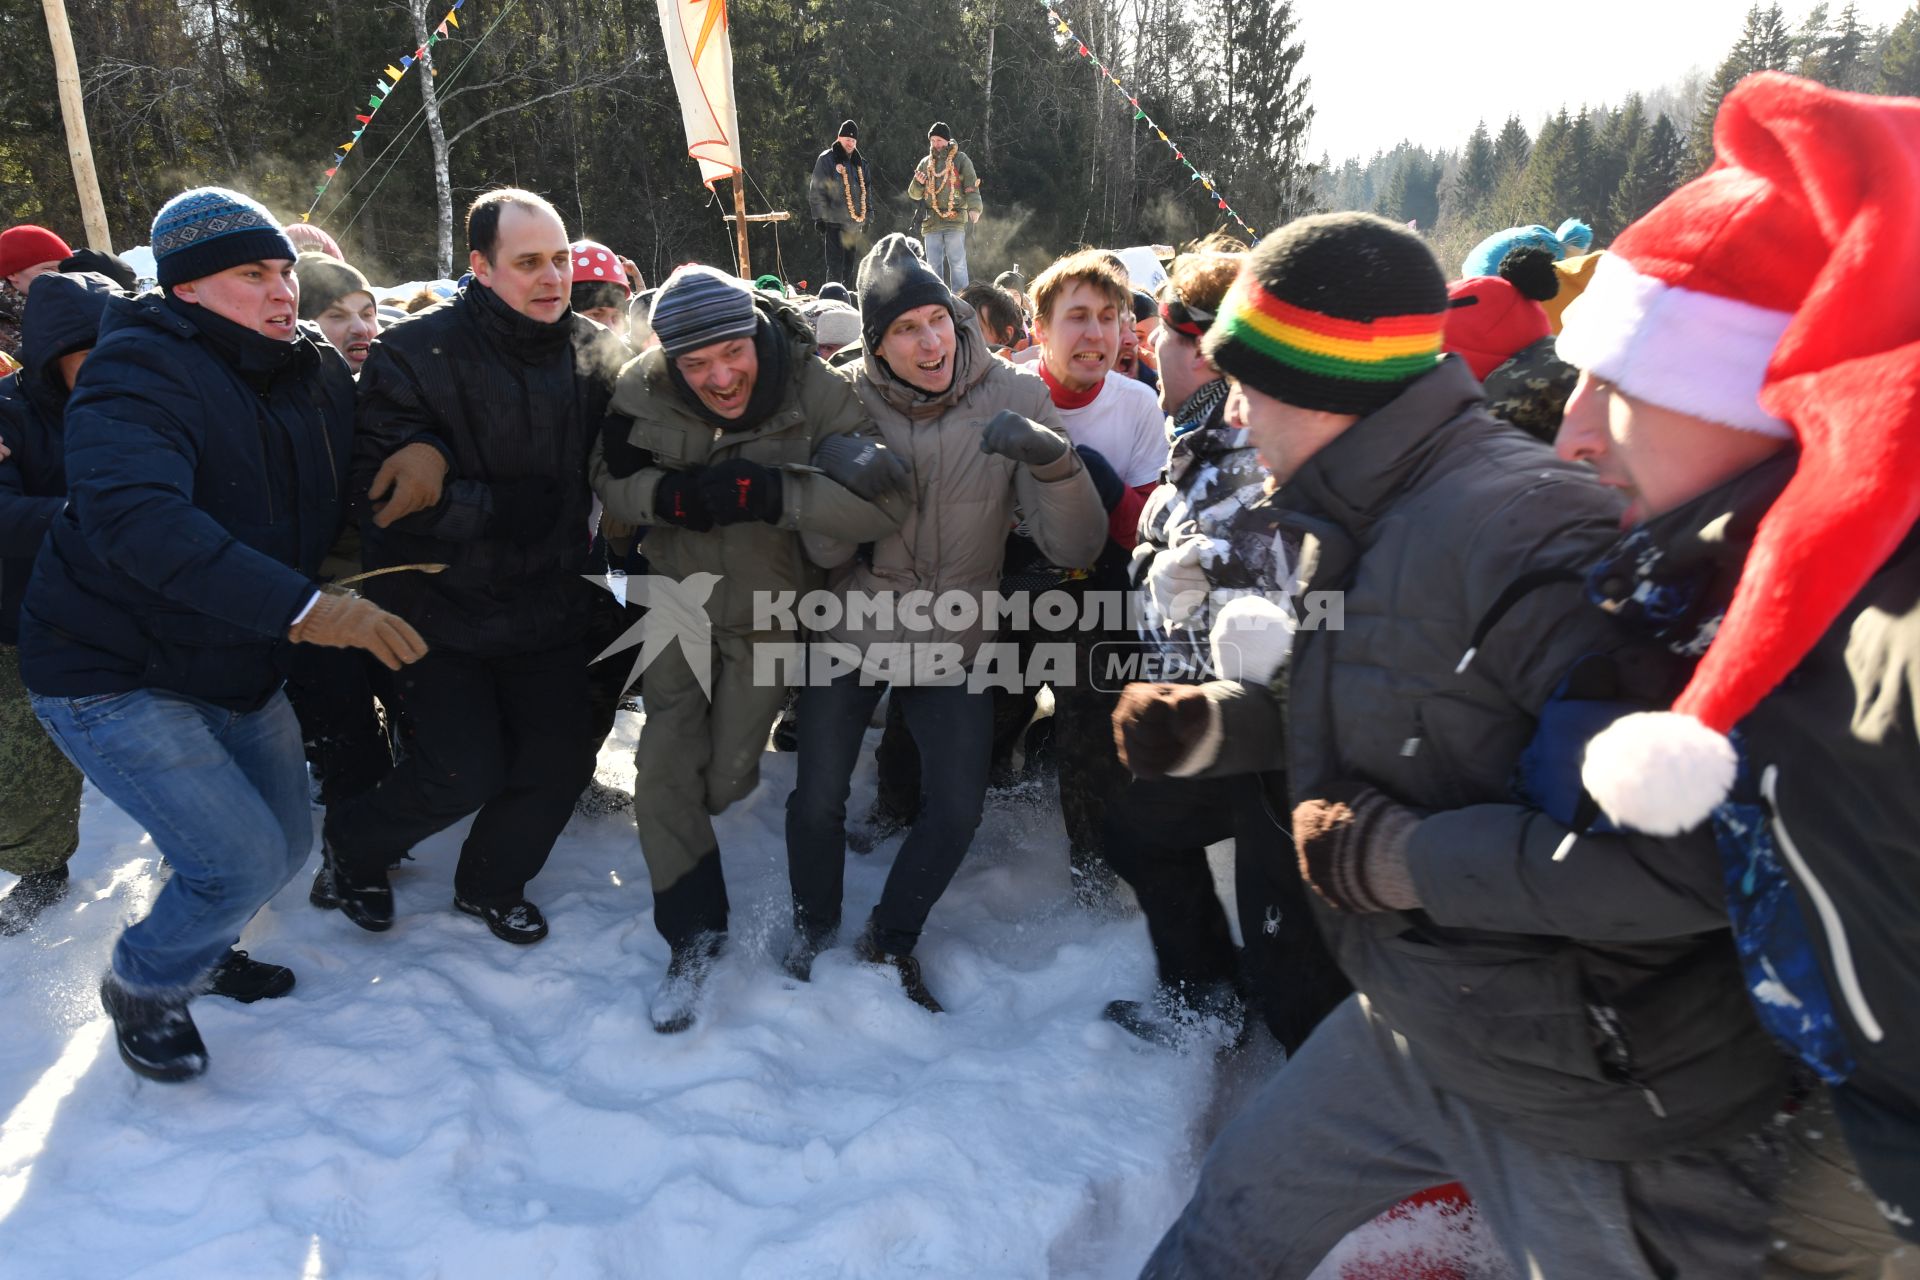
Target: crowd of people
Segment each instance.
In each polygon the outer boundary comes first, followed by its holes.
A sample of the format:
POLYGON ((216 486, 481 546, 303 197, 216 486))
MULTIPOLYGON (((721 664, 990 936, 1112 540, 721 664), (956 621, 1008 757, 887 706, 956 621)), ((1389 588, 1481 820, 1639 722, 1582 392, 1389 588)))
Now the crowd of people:
POLYGON ((1579 222, 1505 232, 1451 280, 1417 232, 1364 213, 1304 216, 1250 246, 1216 236, 1138 284, 1119 255, 1082 247, 1027 279, 969 282, 964 236, 981 211, 976 170, 937 123, 910 192, 932 220, 867 244, 870 174, 849 119, 813 170, 828 282, 811 295, 687 263, 656 288, 531 191, 490 190, 467 211, 468 274, 448 287, 390 300, 323 234, 218 186, 182 192, 153 221, 154 282, 35 225, 0 233, 0 273, 21 299, 16 373, 0 383, 0 870, 0 934, 30 934, 63 908, 85 780, 147 830, 172 871, 146 915, 120 935, 100 990, 124 1062, 148 1079, 183 1082, 209 1067, 191 1001, 284 996, 295 975, 235 947, 248 920, 320 853, 308 898, 366 931, 389 930, 408 886, 391 875, 426 838, 468 818, 451 904, 512 945, 548 936, 533 890, 623 705, 643 710, 631 807, 669 962, 648 1007, 655 1032, 679 1034, 706 1016, 731 913, 716 817, 759 788, 765 750, 798 752, 786 813, 793 980, 843 942, 933 1016, 944 1008, 915 950, 997 787, 1037 777, 1058 788, 1077 897, 1095 910, 1140 910, 1158 970, 1151 992, 1116 992, 1105 1018, 1172 1052, 1231 1054, 1264 1027, 1285 1060, 1212 1143, 1192 1198, 1145 1265, 1145 1277, 1307 1277, 1346 1232, 1418 1193, 1459 1182, 1520 1274, 1550 1277, 1920 1277, 1920 848, 1911 796, 1920 690, 1920 303, 1899 287, 1920 187, 1920 101, 1853 96, 1768 72, 1727 95, 1711 168, 1598 251, 1579 222), (857 929, 842 928, 846 859, 897 839, 881 898, 857 929), (879 788, 871 811, 849 814, 853 775, 874 724, 879 788), (1235 930, 1207 850, 1232 841, 1235 930))

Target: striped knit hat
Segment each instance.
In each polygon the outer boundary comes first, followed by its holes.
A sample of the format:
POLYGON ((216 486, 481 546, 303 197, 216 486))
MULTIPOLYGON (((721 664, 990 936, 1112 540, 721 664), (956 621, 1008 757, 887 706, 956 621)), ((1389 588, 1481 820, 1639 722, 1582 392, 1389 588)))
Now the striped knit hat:
POLYGON ((292 262, 299 257, 292 243, 265 207, 246 195, 224 188, 208 187, 188 190, 168 201, 157 214, 151 232, 158 284, 167 289, 249 262, 282 259, 292 262))
POLYGON ((687 264, 676 269, 662 286, 653 303, 649 324, 669 357, 677 357, 714 344, 755 334, 758 316, 751 287, 744 281, 703 264, 687 264))
POLYGON ((1272 397, 1303 409, 1365 415, 1383 407, 1440 362, 1448 299, 1445 279, 1429 248, 1414 232, 1372 214, 1340 213, 1299 219, 1263 239, 1247 260, 1204 341, 1204 353, 1223 372, 1272 397))

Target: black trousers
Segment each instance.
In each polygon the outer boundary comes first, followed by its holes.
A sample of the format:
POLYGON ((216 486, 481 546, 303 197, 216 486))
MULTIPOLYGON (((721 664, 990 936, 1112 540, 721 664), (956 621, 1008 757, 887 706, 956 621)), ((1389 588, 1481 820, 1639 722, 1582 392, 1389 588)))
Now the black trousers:
POLYGON ((839 282, 852 286, 855 282, 858 264, 868 249, 867 236, 863 227, 845 227, 830 223, 823 234, 825 265, 824 282, 839 282))
POLYGON ((410 729, 406 756, 375 790, 329 810, 324 831, 337 856, 347 867, 383 868, 428 837, 477 811, 456 871, 455 889, 460 898, 483 905, 516 902, 543 866, 593 770, 586 644, 577 643, 542 652, 486 657, 437 648, 396 678, 395 700, 410 729))
POLYGON ((1219 779, 1131 779, 1105 812, 1103 851, 1109 864, 1134 889, 1146 919, 1163 986, 1232 982, 1242 987, 1279 1042, 1292 1054, 1321 1020, 1352 990, 1322 940, 1297 869, 1290 833, 1272 819, 1257 777, 1244 776, 1219 779), (1235 839, 1235 887, 1245 951, 1237 956, 1205 854, 1206 846, 1228 838, 1235 839))
POLYGON ((299 645, 292 649, 292 663, 285 689, 300 726, 307 760, 320 787, 319 802, 327 808, 369 791, 385 777, 394 764, 391 742, 374 700, 391 691, 390 672, 362 650, 299 645))

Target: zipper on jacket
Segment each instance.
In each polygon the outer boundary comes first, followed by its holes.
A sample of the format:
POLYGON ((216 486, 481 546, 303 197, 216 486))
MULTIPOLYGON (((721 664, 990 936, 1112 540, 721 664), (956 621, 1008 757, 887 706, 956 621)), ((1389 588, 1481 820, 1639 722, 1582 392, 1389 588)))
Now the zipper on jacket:
POLYGON ((1869 1040, 1877 1043, 1883 1040, 1884 1032, 1867 1003, 1853 959, 1844 924, 1831 898, 1802 856, 1786 827, 1777 796, 1778 766, 1769 765, 1762 775, 1761 790, 1767 805, 1777 845, 1806 889, 1825 932, 1836 978, 1843 997, 1855 1021, 1869 1040))
POLYGON ((1587 1005, 1588 1014, 1596 1031, 1600 1032, 1603 1042, 1599 1056, 1603 1075, 1638 1089, 1655 1117, 1664 1120, 1668 1114, 1657 1092, 1637 1074, 1631 1045, 1626 1035, 1624 1024, 1616 1008, 1589 1001, 1587 1005))

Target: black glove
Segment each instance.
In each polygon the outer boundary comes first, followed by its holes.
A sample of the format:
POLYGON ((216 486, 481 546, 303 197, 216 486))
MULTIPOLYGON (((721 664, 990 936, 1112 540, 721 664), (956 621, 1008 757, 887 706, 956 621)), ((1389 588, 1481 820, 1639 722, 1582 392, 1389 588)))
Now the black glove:
POLYGON ((703 495, 700 477, 705 473, 673 470, 665 472, 656 485, 653 498, 655 520, 699 532, 712 530, 715 522, 703 495))
POLYGON ((982 452, 1001 455, 1030 466, 1043 466, 1058 460, 1067 451, 1068 443, 1064 436, 1011 410, 1001 410, 987 425, 983 431, 980 448, 982 452))
POLYGON ((603 457, 610 473, 615 479, 624 479, 652 464, 653 459, 650 451, 630 443, 628 438, 634 420, 624 415, 610 412, 603 420, 601 431, 603 457))
POLYGON ((754 520, 777 524, 782 514, 782 479, 779 473, 751 460, 737 457, 707 468, 700 475, 700 491, 714 524, 722 526, 754 520))
POLYGON ((532 542, 551 532, 561 513, 562 494, 559 482, 550 477, 528 477, 517 480, 493 482, 490 486, 493 510, 486 526, 486 536, 518 542, 532 542))
POLYGON ((861 498, 871 502, 889 493, 911 494, 911 476, 905 464, 879 440, 851 434, 828 436, 817 448, 812 461, 830 479, 861 498))

